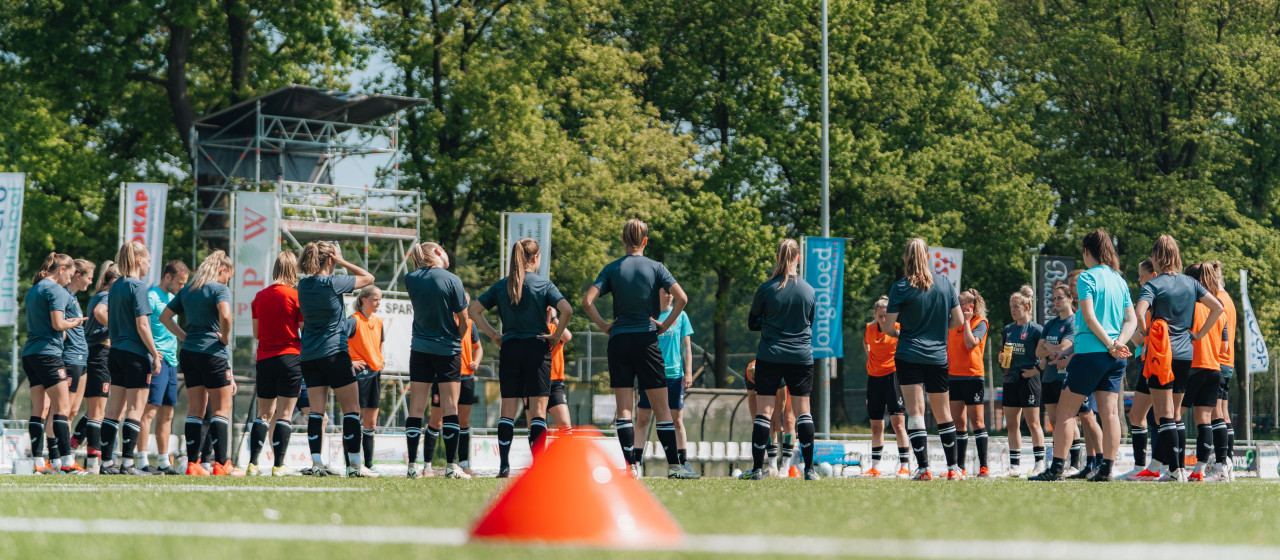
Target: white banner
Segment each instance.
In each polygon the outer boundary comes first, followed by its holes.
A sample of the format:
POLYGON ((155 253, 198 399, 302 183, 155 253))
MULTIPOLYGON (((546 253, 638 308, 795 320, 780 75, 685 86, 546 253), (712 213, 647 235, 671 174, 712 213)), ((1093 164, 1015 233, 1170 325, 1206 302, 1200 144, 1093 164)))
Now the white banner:
POLYGON ((143 280, 150 286, 158 285, 164 261, 163 251, 164 232, 168 185, 157 183, 124 183, 124 196, 121 202, 121 224, 119 244, 121 245, 126 241, 137 241, 146 246, 151 256, 151 264, 148 276, 143 280))
POLYGON ((960 291, 961 281, 963 250, 959 249, 936 247, 929 247, 929 254, 930 263, 933 270, 949 279, 957 293, 960 291))
MULTIPOLYGON (((384 297, 381 302, 379 310, 374 315, 382 320, 384 336, 383 352, 384 364, 382 371, 386 373, 408 374, 411 349, 413 310, 411 302, 406 299, 392 299, 384 297)), ((345 312, 348 318, 354 313, 354 296, 344 296, 345 312)))
POLYGON ((1244 312, 1244 337, 1246 357, 1246 368, 1249 373, 1266 373, 1269 369, 1269 355, 1265 341, 1250 303, 1247 288, 1247 271, 1242 269, 1240 273, 1241 299, 1244 312))
POLYGON ((19 305, 18 280, 18 271, 20 264, 20 237, 25 188, 25 173, 0 173, 0 326, 15 326, 17 318, 19 305))
POLYGON ((234 315, 233 332, 238 336, 253 336, 251 304, 256 294, 271 281, 272 267, 279 251, 277 196, 272 193, 244 192, 236 195, 235 233, 233 251, 235 263, 234 278, 232 282, 234 315))
POLYGON ((551 242, 552 214, 546 213, 503 213, 505 224, 502 259, 503 267, 503 276, 508 272, 507 263, 510 257, 512 246, 522 238, 532 238, 540 245, 541 259, 537 275, 550 280, 549 273, 551 242))

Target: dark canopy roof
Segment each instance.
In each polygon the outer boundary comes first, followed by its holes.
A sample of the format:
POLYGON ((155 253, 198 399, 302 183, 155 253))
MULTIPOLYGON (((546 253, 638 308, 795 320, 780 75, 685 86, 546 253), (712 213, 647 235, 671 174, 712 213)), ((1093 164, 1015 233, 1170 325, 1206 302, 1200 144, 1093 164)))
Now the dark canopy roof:
MULTIPOLYGON (((257 97, 252 98, 197 120, 195 126, 206 131, 219 131, 231 125, 226 131, 234 136, 252 135, 255 130, 254 118, 241 118, 253 112, 257 103, 261 102, 262 114, 354 124, 364 124, 381 119, 403 109, 424 103, 425 99, 377 94, 362 94, 297 85, 288 85, 257 97)), ((339 127, 339 133, 350 127, 339 127)))

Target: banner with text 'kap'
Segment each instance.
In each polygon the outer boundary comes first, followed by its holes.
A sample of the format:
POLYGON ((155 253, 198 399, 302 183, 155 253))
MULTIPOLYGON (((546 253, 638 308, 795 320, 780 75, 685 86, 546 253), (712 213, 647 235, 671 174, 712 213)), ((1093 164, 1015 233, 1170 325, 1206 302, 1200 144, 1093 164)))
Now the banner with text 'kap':
POLYGON ((123 214, 122 218, 121 245, 126 241, 134 241, 144 244, 150 253, 151 263, 149 273, 143 280, 149 286, 156 286, 160 279, 164 260, 163 250, 164 232, 168 185, 157 183, 126 183, 125 197, 121 204, 123 214))

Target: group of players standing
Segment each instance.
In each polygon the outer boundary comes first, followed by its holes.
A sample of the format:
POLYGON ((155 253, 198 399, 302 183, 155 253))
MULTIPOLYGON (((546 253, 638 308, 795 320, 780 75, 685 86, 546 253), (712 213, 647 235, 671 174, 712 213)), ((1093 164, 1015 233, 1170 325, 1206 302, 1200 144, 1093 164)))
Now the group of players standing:
MULTIPOLYGON (((1221 263, 1213 260, 1184 267, 1176 240, 1160 235, 1139 271, 1140 294, 1135 305, 1121 272, 1111 237, 1101 228, 1082 238, 1082 253, 1087 269, 1074 271, 1052 291, 1054 315, 1042 326, 1032 321, 1034 296, 1028 285, 1009 297, 1011 320, 1002 333, 1003 412, 1009 429, 1010 468, 1003 475, 1047 482, 1075 478, 1104 483, 1116 478, 1143 481, 1233 480, 1233 433, 1227 408, 1227 386, 1234 362, 1235 308, 1224 287, 1221 263), (1112 473, 1121 440, 1122 383, 1131 357, 1139 373, 1129 417, 1136 469, 1121 475, 1112 473), (1190 471, 1185 466, 1186 429, 1180 419, 1191 408, 1197 431, 1196 464, 1190 471), (1035 464, 1030 474, 1021 469, 1021 423, 1025 422, 1030 433, 1035 464), (1054 455, 1046 459, 1040 405, 1054 429, 1054 455), (1159 424, 1148 461, 1148 412, 1153 410, 1159 424)), ((867 325, 863 341, 868 355, 868 405, 874 433, 871 466, 863 475, 878 478, 884 437, 884 417, 888 412, 898 442, 900 478, 931 481, 924 407, 927 394, 947 463, 946 480, 965 480, 968 433, 972 429, 981 478, 997 475, 988 468, 988 430, 984 422, 985 348, 989 332, 985 302, 976 289, 957 294, 947 279, 929 269, 925 240, 912 239, 904 256, 906 277, 895 283, 889 296, 875 303, 875 320, 867 325), (911 451, 916 455, 917 469, 908 468, 911 451)))

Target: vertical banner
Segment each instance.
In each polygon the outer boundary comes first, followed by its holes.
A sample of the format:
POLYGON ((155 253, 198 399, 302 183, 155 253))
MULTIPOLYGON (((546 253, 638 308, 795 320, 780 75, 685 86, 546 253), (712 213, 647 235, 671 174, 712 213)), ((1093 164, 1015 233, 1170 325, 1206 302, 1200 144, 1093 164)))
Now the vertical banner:
POLYGON ((168 185, 157 183, 125 183, 124 195, 121 202, 121 228, 119 244, 129 241, 137 241, 146 246, 151 256, 151 264, 148 276, 142 280, 151 286, 158 284, 165 260, 163 253, 164 232, 168 185))
POLYGON ((1048 256, 1041 256, 1036 259, 1035 270, 1035 287, 1039 300, 1035 321, 1042 325, 1051 317, 1056 315, 1052 307, 1052 291, 1055 286, 1066 281, 1068 275, 1075 265, 1074 257, 1048 256))
POLYGON ((808 237, 805 241, 804 267, 803 276, 815 290, 816 300, 812 330, 813 359, 843 358, 842 310, 843 306, 843 275, 845 238, 808 237))
POLYGON ((956 291, 960 292, 961 281, 963 250, 959 249, 936 247, 929 247, 930 262, 935 272, 948 278, 956 291))
POLYGON ((25 173, 0 173, 0 326, 9 327, 15 326, 18 313, 18 271, 20 264, 20 236, 25 187, 25 173))
POLYGON ((1242 269, 1240 273, 1240 282, 1241 298, 1243 309, 1245 344, 1246 370, 1250 373, 1266 373, 1269 369, 1269 354, 1262 334, 1248 296, 1247 287, 1247 271, 1242 269))
POLYGON ((522 238, 531 238, 539 243, 542 256, 537 274, 549 280, 549 273, 551 246, 552 213, 503 213, 505 224, 504 232, 503 253, 499 258, 503 265, 503 276, 507 274, 507 262, 510 256, 512 246, 522 238))
POLYGON ((279 250, 277 198, 273 193, 242 192, 236 194, 234 250, 235 268, 232 285, 234 314, 233 331, 236 336, 252 336, 252 321, 251 304, 256 294, 271 281, 271 269, 279 250))

